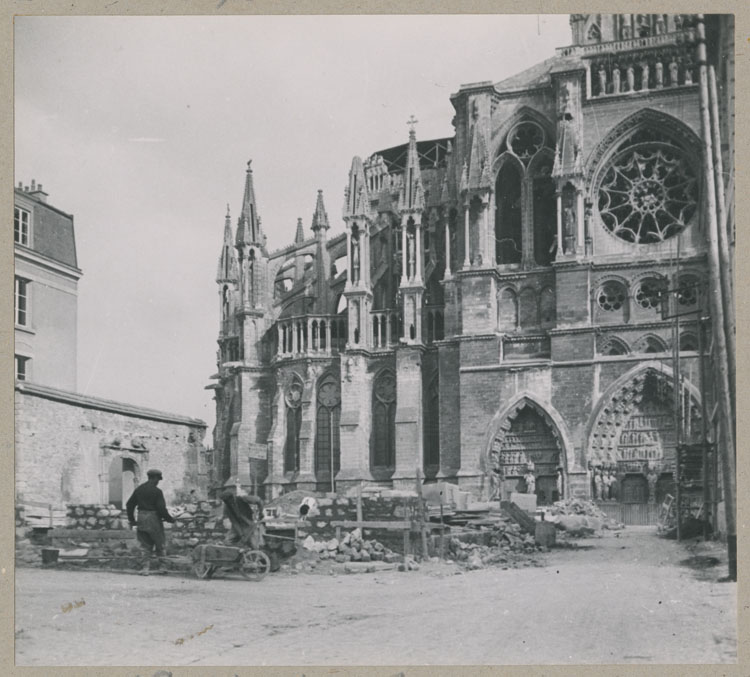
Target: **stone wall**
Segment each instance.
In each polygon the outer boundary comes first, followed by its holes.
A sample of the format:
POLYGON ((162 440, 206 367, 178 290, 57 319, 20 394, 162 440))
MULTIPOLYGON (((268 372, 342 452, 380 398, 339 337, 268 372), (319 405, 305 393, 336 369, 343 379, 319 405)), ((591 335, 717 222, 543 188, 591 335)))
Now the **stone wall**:
POLYGON ((181 493, 194 489, 204 491, 208 476, 203 440, 207 425, 202 421, 55 389, 27 382, 17 382, 15 393, 16 488, 19 502, 24 500, 39 501, 59 506, 63 504, 111 504, 121 508, 136 485, 146 480, 146 469, 157 466, 165 474, 161 485, 168 505, 181 493))

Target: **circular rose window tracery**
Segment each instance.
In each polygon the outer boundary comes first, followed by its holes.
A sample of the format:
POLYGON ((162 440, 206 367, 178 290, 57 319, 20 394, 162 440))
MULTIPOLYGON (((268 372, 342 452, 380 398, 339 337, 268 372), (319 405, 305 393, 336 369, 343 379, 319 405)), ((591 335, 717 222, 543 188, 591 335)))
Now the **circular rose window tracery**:
POLYGON ((623 285, 613 281, 610 281, 603 284, 600 288, 597 297, 598 304, 603 311, 612 312, 620 310, 623 306, 627 297, 627 292, 623 285))
POLYGON ((602 222, 609 232, 628 242, 639 244, 653 244, 669 239, 684 230, 696 212, 697 206, 698 185, 696 175, 683 152, 674 146, 658 143, 648 143, 630 147, 616 155, 605 172, 598 188, 598 205, 602 222))

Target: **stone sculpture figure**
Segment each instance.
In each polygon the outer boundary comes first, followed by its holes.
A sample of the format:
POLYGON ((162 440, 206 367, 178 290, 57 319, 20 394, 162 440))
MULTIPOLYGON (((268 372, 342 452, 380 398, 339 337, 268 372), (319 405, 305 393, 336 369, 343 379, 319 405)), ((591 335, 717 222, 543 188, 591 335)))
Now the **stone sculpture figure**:
POLYGON ((689 57, 685 62, 684 73, 684 84, 689 85, 693 84, 693 78, 692 61, 689 57))
POLYGON ((677 62, 673 59, 669 64, 670 82, 670 86, 678 86, 678 75, 679 71, 677 62))
POLYGON ((595 470, 594 481, 595 495, 595 499, 602 500, 603 485, 603 481, 602 476, 600 470, 595 470))
POLYGON ((613 94, 617 94, 620 93, 621 87, 621 76, 619 67, 616 64, 612 72, 613 90, 613 94))
POLYGON ((663 71, 664 67, 662 61, 657 61, 655 65, 655 85, 657 89, 663 88, 663 75, 664 75, 663 71))
POLYGON ((634 68, 631 63, 627 68, 626 74, 627 78, 627 87, 629 92, 635 91, 635 75, 634 68))
POLYGON ((352 250, 352 282, 356 283, 359 281, 360 263, 359 238, 352 238, 352 244, 351 242, 352 250))
POLYGON ((534 473, 529 470, 524 476, 524 478, 526 485, 526 494, 536 494, 536 479, 534 473))
POLYGON ((562 467, 557 469, 556 485, 558 497, 558 500, 563 500, 564 496, 564 479, 562 467))
POLYGON ((605 69, 603 65, 600 65, 598 72, 600 95, 604 95, 607 94, 607 74, 605 69))
POLYGON ((649 65, 646 61, 641 64, 641 90, 644 91, 649 89, 649 80, 650 70, 649 65))
POLYGON ((647 477, 648 486, 649 492, 649 496, 648 501, 652 504, 656 502, 656 487, 658 476, 654 468, 650 468, 647 477))

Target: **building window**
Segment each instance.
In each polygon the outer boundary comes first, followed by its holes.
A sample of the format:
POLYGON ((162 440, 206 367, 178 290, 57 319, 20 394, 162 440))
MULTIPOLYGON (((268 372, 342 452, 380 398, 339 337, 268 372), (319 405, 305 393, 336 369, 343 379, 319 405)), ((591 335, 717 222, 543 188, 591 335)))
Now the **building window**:
POLYGON ((372 451, 372 466, 379 468, 395 468, 395 424, 396 402, 396 382, 395 375, 390 371, 384 371, 376 379, 373 390, 372 451))
POLYGON ((662 299, 665 298, 666 290, 666 284, 663 279, 653 278, 647 278, 640 283, 636 290, 635 299, 637 304, 645 310, 657 310, 661 307, 662 299))
POLYGON ((498 173, 496 183, 496 214, 495 219, 496 259, 499 264, 520 263, 522 259, 522 212, 521 208, 522 194, 522 178, 520 168, 510 162, 506 162, 498 173))
POLYGON ((600 289, 597 299, 600 308, 605 311, 610 312, 620 311, 626 303, 627 293, 624 286, 616 282, 606 282, 600 289))
POLYGON ((29 293, 30 281, 16 276, 15 281, 15 323, 19 326, 28 326, 30 318, 29 315, 29 293))
POLYGON ((322 381, 318 389, 318 404, 316 420, 315 459, 315 470, 319 480, 325 482, 330 480, 333 485, 333 479, 340 468, 340 435, 341 391, 339 381, 331 375, 327 375, 322 381))
POLYGON ((29 244, 30 211, 15 206, 14 211, 14 242, 26 246, 30 245, 29 244))
POLYGON ((286 397, 286 437, 284 455, 284 472, 295 472, 299 470, 300 466, 300 437, 302 417, 301 406, 303 387, 301 382, 294 380, 287 390, 286 397))
POLYGON ((27 380, 29 376, 30 358, 17 355, 15 355, 15 378, 20 381, 27 380))
POLYGON ((646 143, 636 144, 620 152, 613 158, 598 187, 598 206, 603 224, 610 233, 627 242, 638 244, 660 243, 682 232, 688 225, 697 211, 698 181, 687 155, 680 149, 663 143, 646 143))

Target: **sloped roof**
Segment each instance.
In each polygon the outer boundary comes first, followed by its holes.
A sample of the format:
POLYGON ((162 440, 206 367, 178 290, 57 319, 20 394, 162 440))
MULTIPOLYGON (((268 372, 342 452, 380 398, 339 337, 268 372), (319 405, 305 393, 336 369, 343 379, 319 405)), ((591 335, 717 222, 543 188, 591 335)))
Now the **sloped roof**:
POLYGON ((560 58, 555 56, 545 60, 519 73, 494 84, 495 90, 499 92, 507 92, 524 90, 544 86, 550 82, 550 72, 559 62, 560 58))

